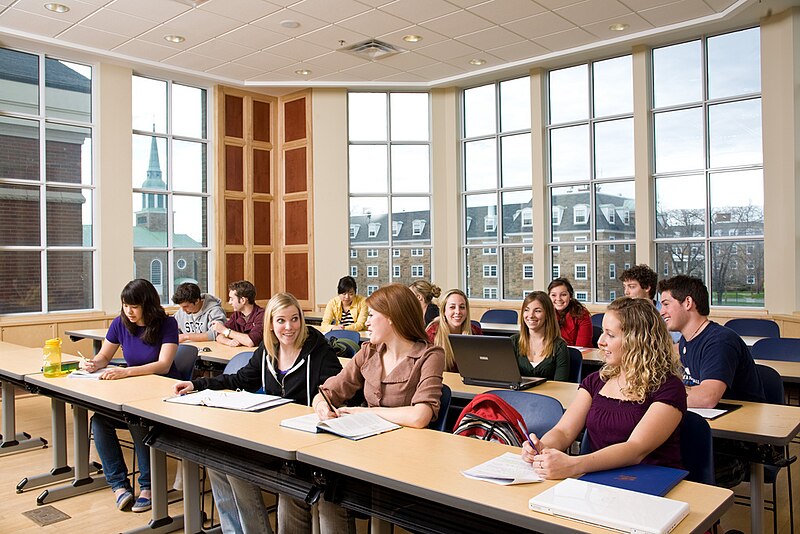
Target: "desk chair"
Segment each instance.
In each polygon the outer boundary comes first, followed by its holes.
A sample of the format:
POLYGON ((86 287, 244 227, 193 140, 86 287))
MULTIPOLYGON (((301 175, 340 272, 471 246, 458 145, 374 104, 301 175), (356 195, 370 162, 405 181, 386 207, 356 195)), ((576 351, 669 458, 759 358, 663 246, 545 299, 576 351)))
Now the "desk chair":
POLYGON ((446 432, 447 431, 446 426, 447 417, 451 402, 452 396, 451 389, 446 384, 442 384, 442 391, 440 399, 440 407, 438 417, 430 422, 428 428, 435 430, 446 432))
POLYGON ((583 356, 579 349, 573 347, 569 347, 570 365, 568 382, 580 383, 582 376, 582 372, 583 356))
POLYGON ((502 309, 491 309, 484 312, 480 320, 483 323, 517 324, 518 320, 518 314, 516 310, 502 309))
POLYGON ((198 347, 193 345, 183 344, 179 344, 174 360, 174 364, 179 374, 179 380, 192 380, 195 365, 198 358, 198 347))
POLYGON ((223 374, 234 374, 248 363, 252 357, 254 351, 245 351, 237 354, 232 358, 228 362, 223 370, 223 374))
POLYGON ((598 345, 599 339, 602 334, 602 328, 601 326, 593 325, 592 343, 592 347, 597 348, 598 348, 598 345))
POLYGON ((556 399, 539 394, 522 391, 504 390, 493 390, 486 392, 496 395, 504 400, 519 412, 525 422, 529 433, 535 433, 537 437, 541 437, 558 423, 564 412, 563 405, 556 399))
POLYGON ((602 328, 602 322, 604 315, 604 313, 597 313, 591 315, 591 319, 592 325, 598 327, 602 328))
POLYGON ((780 338, 780 332, 778 324, 772 320, 764 319, 742 318, 738 318, 727 321, 724 326, 732 330, 741 336, 751 336, 775 338, 780 338))
POLYGON ((361 344, 361 337, 359 332, 348 330, 330 330, 324 334, 326 338, 334 337, 348 339, 352 340, 360 346, 361 344))
MULTIPOLYGON (((794 338, 768 338, 757 341, 750 349, 751 354, 754 359, 796 362, 800 362, 800 339, 794 338)), ((798 405, 795 403, 800 403, 800 386, 795 383, 784 384, 785 392, 788 395, 787 404, 798 405)))

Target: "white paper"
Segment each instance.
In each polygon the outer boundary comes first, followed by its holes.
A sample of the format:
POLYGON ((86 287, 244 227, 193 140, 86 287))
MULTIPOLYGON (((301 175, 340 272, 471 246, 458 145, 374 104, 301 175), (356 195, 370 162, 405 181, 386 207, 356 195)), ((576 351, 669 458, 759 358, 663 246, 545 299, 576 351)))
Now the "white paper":
POLYGON ((708 408, 688 408, 688 410, 697 414, 701 416, 706 419, 712 419, 729 411, 724 409, 708 408))
POLYGON ((469 478, 486 481, 501 485, 511 485, 531 483, 542 481, 541 477, 537 474, 531 465, 523 460, 520 454, 511 452, 507 452, 502 455, 462 472, 463 475, 469 478))
POLYGON ((285 419, 280 422, 280 426, 317 434, 318 430, 317 426, 320 421, 316 413, 311 413, 306 415, 285 419))
POLYGON ((90 373, 90 372, 82 369, 78 369, 71 372, 68 376, 70 378, 74 378, 94 380, 99 380, 101 375, 105 372, 107 368, 105 367, 90 373))
POLYGON ((165 401, 179 404, 194 405, 223 408, 245 411, 256 411, 269 408, 290 402, 290 400, 277 396, 252 393, 244 391, 205 390, 198 392, 169 398, 165 401))
POLYGON ((315 413, 283 420, 281 426, 314 433, 322 430, 351 439, 356 440, 399 428, 400 426, 385 420, 371 412, 361 412, 354 414, 347 414, 336 418, 320 421, 315 413))

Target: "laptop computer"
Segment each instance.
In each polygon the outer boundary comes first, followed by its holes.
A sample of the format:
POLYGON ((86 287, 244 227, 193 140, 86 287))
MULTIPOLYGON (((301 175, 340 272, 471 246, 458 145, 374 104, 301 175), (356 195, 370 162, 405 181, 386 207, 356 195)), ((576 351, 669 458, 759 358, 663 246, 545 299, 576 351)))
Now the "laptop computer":
POLYGON ((508 337, 502 336, 478 336, 472 335, 450 334, 449 338, 458 369, 464 383, 470 385, 517 390, 527 389, 545 382, 547 378, 529 377, 522 377, 516 359, 512 340, 508 337))
POLYGON ((689 507, 687 503, 671 499, 593 483, 577 479, 565 479, 529 500, 529 508, 532 510, 629 533, 646 534, 666 534, 674 529, 689 513, 689 507))

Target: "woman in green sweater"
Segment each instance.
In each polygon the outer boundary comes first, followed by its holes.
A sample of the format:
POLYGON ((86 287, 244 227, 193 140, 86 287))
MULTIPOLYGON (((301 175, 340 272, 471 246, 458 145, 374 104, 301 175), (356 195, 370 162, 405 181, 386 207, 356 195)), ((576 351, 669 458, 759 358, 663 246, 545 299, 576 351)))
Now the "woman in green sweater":
POLYGON ((528 294, 523 302, 520 317, 520 333, 512 336, 520 372, 524 376, 544 377, 550 380, 565 381, 569 378, 569 353, 567 345, 561 337, 555 309, 547 293, 540 291, 535 291, 528 294))

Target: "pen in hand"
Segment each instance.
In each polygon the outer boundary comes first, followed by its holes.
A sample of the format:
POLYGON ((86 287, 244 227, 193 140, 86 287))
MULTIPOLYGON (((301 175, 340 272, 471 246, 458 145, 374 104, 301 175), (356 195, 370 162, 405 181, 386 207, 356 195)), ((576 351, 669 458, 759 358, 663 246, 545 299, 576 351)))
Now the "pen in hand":
POLYGON ((519 427, 525 436, 527 440, 527 441, 531 446, 536 454, 541 454, 541 452, 535 445, 531 439, 526 427, 522 421, 519 421, 518 424, 519 427))
POLYGON ((322 388, 323 387, 319 386, 318 390, 320 394, 326 403, 329 409, 334 415, 334 417, 338 417, 339 416, 338 412, 329 398, 322 388))

